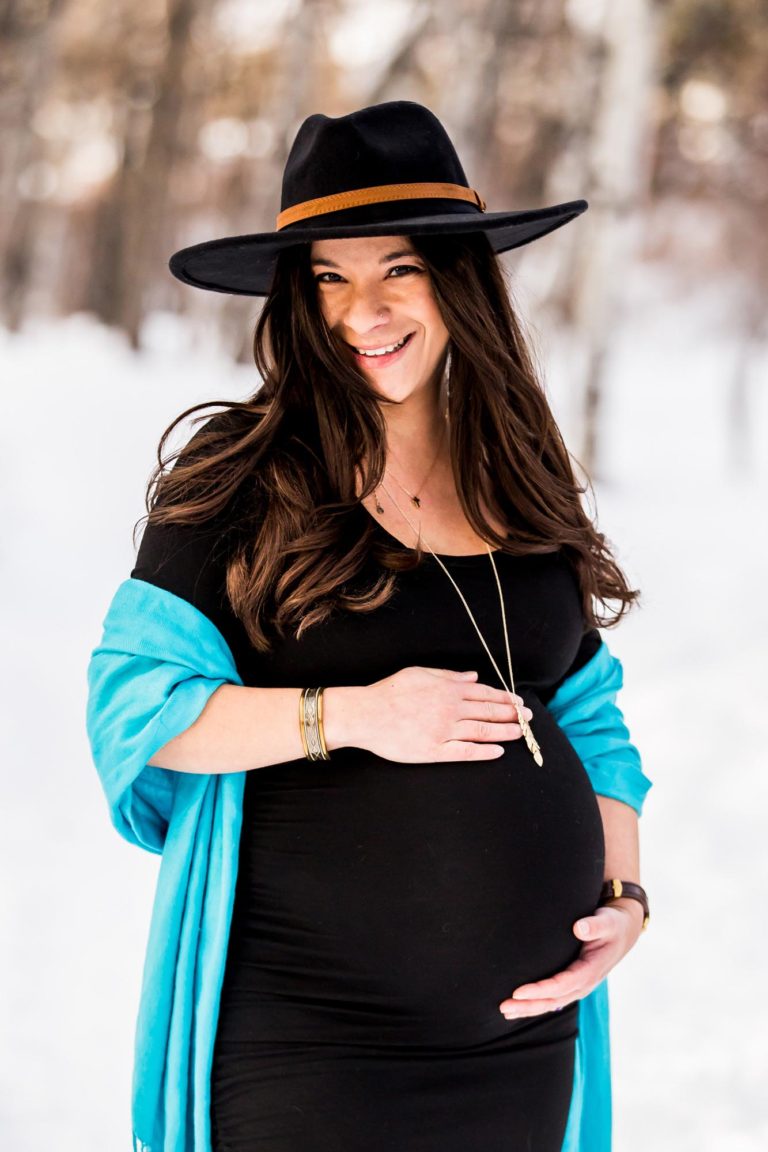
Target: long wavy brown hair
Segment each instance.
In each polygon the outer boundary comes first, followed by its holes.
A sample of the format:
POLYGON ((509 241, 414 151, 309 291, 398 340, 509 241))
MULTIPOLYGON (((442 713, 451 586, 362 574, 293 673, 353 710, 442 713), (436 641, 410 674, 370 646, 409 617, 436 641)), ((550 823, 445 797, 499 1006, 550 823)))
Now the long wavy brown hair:
MULTIPOLYGON (((365 612, 384 604, 394 591, 397 573, 423 563, 425 552, 392 546, 360 503, 382 480, 386 460, 383 403, 399 403, 376 395, 345 346, 324 321, 306 244, 286 248, 278 257, 273 284, 256 324, 253 356, 263 383, 246 401, 210 401, 187 408, 164 430, 145 498, 149 522, 198 525, 207 521, 227 535, 226 595, 257 650, 270 651, 273 637, 292 629, 296 637, 337 610, 365 612), (162 458, 168 437, 183 419, 210 405, 223 406, 181 449, 162 458)), ((475 532, 493 546, 518 556, 562 549, 577 576, 588 626, 613 627, 641 594, 631 588, 581 498, 594 490, 587 476, 580 485, 535 367, 533 353, 515 313, 505 272, 484 233, 408 237, 427 267, 436 301, 449 334, 449 440, 453 473, 460 503, 475 532), (499 536, 483 516, 483 505, 510 530, 510 539, 499 536)))

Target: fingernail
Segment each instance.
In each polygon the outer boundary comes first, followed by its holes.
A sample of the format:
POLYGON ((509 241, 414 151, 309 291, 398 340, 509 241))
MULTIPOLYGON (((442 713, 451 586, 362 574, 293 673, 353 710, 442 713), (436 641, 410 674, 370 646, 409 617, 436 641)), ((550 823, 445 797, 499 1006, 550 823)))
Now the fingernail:
POLYGON ((577 923, 577 928, 582 935, 588 935, 590 931, 590 926, 588 922, 589 921, 581 920, 577 923))

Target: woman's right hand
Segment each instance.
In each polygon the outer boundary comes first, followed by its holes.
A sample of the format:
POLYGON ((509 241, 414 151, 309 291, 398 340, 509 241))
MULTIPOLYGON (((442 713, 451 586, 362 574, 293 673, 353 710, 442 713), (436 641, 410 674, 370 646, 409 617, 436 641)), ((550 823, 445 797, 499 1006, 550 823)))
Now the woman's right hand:
MULTIPOLYGON (((405 763, 427 763, 445 761, 498 759, 505 751, 499 742, 519 739, 522 734, 513 700, 522 701, 521 697, 477 681, 477 673, 416 666, 411 666, 360 689, 360 708, 355 722, 359 727, 355 745, 364 748, 385 759, 405 763)), ((532 717, 532 711, 525 706, 522 713, 529 721, 532 717)))

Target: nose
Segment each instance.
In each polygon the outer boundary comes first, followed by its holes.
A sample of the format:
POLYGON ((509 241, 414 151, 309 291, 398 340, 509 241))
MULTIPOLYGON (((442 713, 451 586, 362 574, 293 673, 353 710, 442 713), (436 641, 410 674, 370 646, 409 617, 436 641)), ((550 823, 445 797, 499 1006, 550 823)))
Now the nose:
POLYGON ((343 301, 341 318, 348 333, 363 336, 379 327, 386 327, 390 321, 389 311, 385 304, 382 294, 376 286, 355 288, 351 286, 343 301))

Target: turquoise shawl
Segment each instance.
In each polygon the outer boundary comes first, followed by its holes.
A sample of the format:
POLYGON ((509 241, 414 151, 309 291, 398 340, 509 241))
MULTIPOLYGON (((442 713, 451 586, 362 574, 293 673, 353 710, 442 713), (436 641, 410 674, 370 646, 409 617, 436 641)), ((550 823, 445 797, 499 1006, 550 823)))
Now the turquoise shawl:
MULTIPOLYGON (((105 792, 112 823, 126 840, 161 856, 145 958, 135 1038, 132 1108, 133 1152, 210 1152, 210 1074, 236 881, 245 773, 207 774, 176 772, 147 764, 157 751, 196 720, 212 693, 224 683, 242 684, 229 646, 210 620, 186 600, 144 581, 128 578, 118 586, 104 620, 102 638, 88 662, 86 724, 94 762, 105 792)), ((622 800, 639 811, 651 782, 641 772, 640 759, 614 700, 622 684, 622 666, 603 644, 589 662, 561 685, 548 706, 581 758, 597 792, 622 800)), ((606 980, 579 1002, 579 1024, 573 1092, 563 1152, 610 1152, 611 1110, 608 993, 606 980)))

